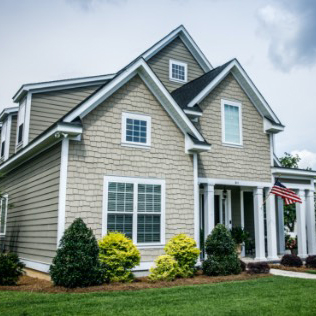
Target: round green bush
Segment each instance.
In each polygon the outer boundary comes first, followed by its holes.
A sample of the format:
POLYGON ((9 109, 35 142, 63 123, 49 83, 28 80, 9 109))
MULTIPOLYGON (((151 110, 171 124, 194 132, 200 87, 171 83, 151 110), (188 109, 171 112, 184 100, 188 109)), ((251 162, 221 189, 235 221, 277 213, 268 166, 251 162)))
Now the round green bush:
POLYGON ((58 249, 56 255, 50 268, 50 275, 55 285, 62 286, 69 288, 80 287, 85 287, 93 285, 101 284, 104 280, 101 272, 99 258, 99 250, 97 241, 91 229, 87 228, 87 227, 81 218, 78 218, 66 229, 62 238, 58 249))
POLYGON ((209 276, 215 276, 235 274, 239 274, 241 271, 241 265, 236 252, 236 246, 229 231, 228 231, 224 225, 218 224, 213 230, 211 234, 207 238, 206 243, 206 247, 207 259, 203 263, 202 267, 203 269, 203 273, 209 276))
POLYGON ((172 281, 178 276, 179 272, 179 266, 177 262, 172 256, 168 255, 163 255, 158 257, 155 261, 155 266, 150 269, 150 274, 148 278, 153 282, 158 281, 172 281))
POLYGON ((129 282, 133 280, 133 275, 131 269, 138 265, 140 262, 140 253, 136 246, 133 244, 132 240, 128 238, 123 234, 116 232, 112 232, 107 234, 104 238, 99 241, 100 257, 101 264, 107 268, 104 271, 104 276, 108 281, 113 282, 129 282))
POLYGON ((166 245, 164 249, 166 253, 174 258, 177 262, 179 266, 179 276, 184 277, 189 277, 194 275, 195 271, 195 265, 197 261, 200 251, 196 246, 196 243, 194 239, 190 237, 185 234, 179 234, 170 239, 166 245))
POLYGON ((0 253, 0 285, 16 285, 17 281, 18 281, 19 277, 23 275, 23 270, 25 266, 19 259, 18 255, 14 253, 0 253))

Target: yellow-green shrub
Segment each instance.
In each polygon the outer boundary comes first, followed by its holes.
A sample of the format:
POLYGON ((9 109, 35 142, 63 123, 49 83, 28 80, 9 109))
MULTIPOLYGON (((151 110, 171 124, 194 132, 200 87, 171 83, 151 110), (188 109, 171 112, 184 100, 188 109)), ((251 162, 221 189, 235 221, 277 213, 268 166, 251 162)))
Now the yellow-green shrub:
POLYGON ((179 266, 177 262, 172 256, 168 255, 163 255, 158 257, 155 261, 155 266, 150 269, 150 274, 148 278, 153 282, 158 281, 172 281, 178 276, 179 270, 179 266))
POLYGON ((185 234, 179 234, 170 239, 164 248, 166 253, 171 256, 175 258, 180 268, 179 272, 179 276, 184 277, 189 277, 194 275, 195 271, 194 267, 197 261, 200 251, 196 246, 196 243, 194 239, 190 237, 185 234))
POLYGON ((99 241, 99 255, 100 261, 102 265, 106 280, 110 282, 127 282, 132 281, 133 277, 131 270, 133 268, 140 263, 140 252, 129 238, 122 234, 117 232, 111 232, 99 241))

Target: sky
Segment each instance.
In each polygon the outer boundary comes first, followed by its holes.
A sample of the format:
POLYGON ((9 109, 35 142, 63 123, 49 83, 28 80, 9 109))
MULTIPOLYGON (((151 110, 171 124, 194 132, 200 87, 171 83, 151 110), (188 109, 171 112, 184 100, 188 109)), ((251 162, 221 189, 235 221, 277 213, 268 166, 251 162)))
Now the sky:
POLYGON ((4 0, 0 0, 0 109, 14 105, 12 97, 22 84, 68 78, 113 73, 117 71, 180 24, 184 25, 215 68, 232 58, 237 58, 286 128, 284 132, 276 135, 276 152, 279 157, 287 152, 301 156, 300 168, 316 167, 316 0, 158 0, 4 0))

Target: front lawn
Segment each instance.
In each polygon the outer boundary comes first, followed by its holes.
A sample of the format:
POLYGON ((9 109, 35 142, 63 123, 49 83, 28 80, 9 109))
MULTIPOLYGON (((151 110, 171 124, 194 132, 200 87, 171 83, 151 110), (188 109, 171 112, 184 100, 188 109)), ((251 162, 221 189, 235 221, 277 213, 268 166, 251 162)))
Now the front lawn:
POLYGON ((71 293, 53 294, 10 291, 0 291, 0 315, 77 315, 147 315, 257 315, 315 315, 316 297, 316 281, 309 280, 279 277, 275 276, 245 281, 169 288, 143 290, 139 291, 84 293, 85 294, 71 293))

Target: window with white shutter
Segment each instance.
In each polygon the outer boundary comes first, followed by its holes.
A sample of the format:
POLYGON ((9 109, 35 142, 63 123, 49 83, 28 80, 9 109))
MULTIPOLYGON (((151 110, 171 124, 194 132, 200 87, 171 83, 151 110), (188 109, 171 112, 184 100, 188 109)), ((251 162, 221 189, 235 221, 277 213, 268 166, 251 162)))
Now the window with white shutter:
POLYGON ((143 245, 158 244, 164 243, 164 208, 165 184, 164 180, 116 177, 105 177, 105 211, 104 218, 106 219, 104 233, 111 231, 121 232, 133 240, 135 244, 143 245))

